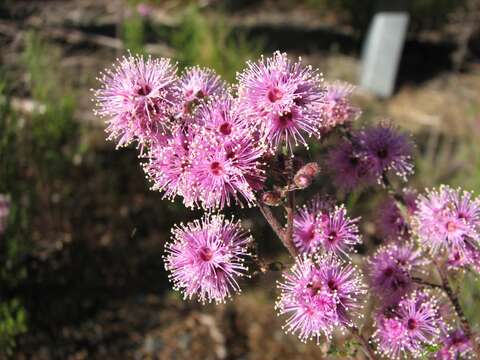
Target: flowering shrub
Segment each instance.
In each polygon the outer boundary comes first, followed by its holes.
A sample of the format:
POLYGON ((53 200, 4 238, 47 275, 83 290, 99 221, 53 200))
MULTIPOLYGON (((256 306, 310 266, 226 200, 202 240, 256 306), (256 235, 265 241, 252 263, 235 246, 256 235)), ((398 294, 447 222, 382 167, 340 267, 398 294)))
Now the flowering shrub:
POLYGON ((108 138, 116 141, 118 146, 137 143, 151 187, 170 200, 180 199, 186 207, 204 209, 207 213, 199 220, 176 226, 172 231, 172 240, 166 245, 165 266, 174 285, 188 299, 220 303, 239 292, 242 278, 274 269, 254 254, 254 240, 238 221, 219 214, 224 208, 235 205, 257 207, 290 255, 292 263, 278 283, 279 295, 276 308, 285 319, 285 331, 296 334, 302 340, 330 341, 335 329, 351 334, 369 358, 416 358, 430 356, 440 359, 451 359, 478 354, 478 347, 470 324, 465 317, 450 278, 456 271, 480 271, 480 201, 470 193, 445 186, 419 194, 411 189, 395 189, 391 177, 397 177, 396 183, 405 181, 413 172, 411 139, 388 123, 360 128, 353 126, 361 111, 350 103, 353 86, 336 82, 327 84, 318 71, 276 51, 272 56, 248 63, 245 70, 237 75, 238 83, 230 86, 209 69, 191 67, 178 76, 176 67, 169 59, 156 59, 128 55, 100 78, 102 85, 95 93, 98 115, 106 117, 108 138), (362 262, 357 253, 362 240, 358 225, 362 219, 350 217, 345 206, 320 193, 301 207, 296 205, 295 194, 310 186, 322 168, 315 162, 303 163, 296 153, 297 145, 308 147, 309 137, 318 142, 330 137, 341 140, 329 149, 325 161, 336 185, 346 192, 360 187, 377 186, 389 195, 379 207, 378 228, 384 242, 362 262), (278 218, 273 207, 283 208, 286 216, 285 226, 278 218), (374 330, 362 329, 362 318, 373 324, 374 330), (369 299, 372 306, 364 306, 369 299))

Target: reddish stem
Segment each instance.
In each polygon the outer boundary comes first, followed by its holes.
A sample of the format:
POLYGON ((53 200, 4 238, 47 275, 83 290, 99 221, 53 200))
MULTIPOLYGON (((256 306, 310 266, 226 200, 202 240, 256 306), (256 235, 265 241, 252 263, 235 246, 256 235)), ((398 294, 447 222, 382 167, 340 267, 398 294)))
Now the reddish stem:
MULTIPOLYGON (((294 191, 289 191, 287 195, 287 202, 285 206, 287 217, 287 221, 285 235, 285 241, 288 245, 289 251, 292 253, 289 249, 293 249, 293 256, 296 256, 297 252, 293 240, 293 227, 295 208, 295 195, 294 191)), ((285 167, 287 178, 287 188, 291 187, 294 175, 293 162, 293 157, 288 157, 285 161, 285 167)))
POLYGON ((295 247, 291 241, 287 241, 287 237, 285 232, 282 226, 278 221, 269 207, 257 200, 257 205, 260 211, 270 226, 282 243, 287 249, 292 257, 296 257, 296 251, 295 247))

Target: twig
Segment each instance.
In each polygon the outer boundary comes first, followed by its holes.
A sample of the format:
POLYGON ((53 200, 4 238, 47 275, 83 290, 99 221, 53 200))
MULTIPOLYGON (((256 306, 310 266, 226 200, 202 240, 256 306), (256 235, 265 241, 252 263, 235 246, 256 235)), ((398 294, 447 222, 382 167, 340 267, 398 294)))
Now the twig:
MULTIPOLYGON (((287 202, 285 206, 287 217, 287 222, 285 236, 285 242, 289 244, 289 248, 293 249, 293 257, 297 254, 296 248, 293 242, 293 227, 295 207, 295 193, 291 190, 287 195, 287 202)), ((287 157, 285 161, 285 168, 288 180, 287 181, 287 188, 290 188, 293 180, 293 157, 287 157)))
POLYGON ((435 262, 434 263, 440 276, 442 283, 442 288, 448 297, 452 304, 458 317, 459 317, 462 329, 467 337, 471 338, 472 333, 471 331, 471 327, 462 309, 457 296, 451 287, 449 282, 448 277, 444 270, 435 262))
POLYGON ((287 249, 292 256, 292 257, 296 257, 296 250, 292 243, 286 241, 285 231, 274 215, 269 207, 257 200, 256 202, 259 209, 262 214, 270 226, 282 243, 287 249))
POLYGON ((360 342, 364 351, 370 359, 371 360, 376 360, 377 358, 376 354, 375 353, 368 340, 361 334, 359 330, 356 326, 351 326, 353 327, 350 327, 351 334, 360 342))
POLYGON ((416 283, 420 285, 429 286, 427 287, 442 289, 443 291, 443 286, 439 284, 432 283, 430 282, 417 277, 412 277, 411 279, 416 283))
POLYGON ((435 261, 433 261, 437 269, 441 279, 442 283, 442 289, 446 294, 452 304, 457 315, 460 321, 460 326, 465 335, 470 341, 475 354, 477 359, 480 359, 480 349, 479 345, 475 340, 470 324, 464 313, 459 301, 457 294, 455 293, 450 285, 447 274, 441 266, 435 261))

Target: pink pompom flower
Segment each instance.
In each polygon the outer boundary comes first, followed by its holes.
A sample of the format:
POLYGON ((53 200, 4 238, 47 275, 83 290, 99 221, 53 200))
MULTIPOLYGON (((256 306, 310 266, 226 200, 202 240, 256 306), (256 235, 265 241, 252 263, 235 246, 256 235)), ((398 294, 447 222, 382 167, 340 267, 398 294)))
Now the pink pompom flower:
POLYGON ((281 291, 279 298, 276 304, 279 314, 288 316, 284 328, 287 332, 296 333, 303 342, 316 337, 317 343, 322 335, 330 338, 335 327, 351 326, 355 318, 361 316, 361 311, 366 290, 362 280, 362 276, 356 268, 334 256, 329 256, 315 259, 304 257, 298 258, 290 271, 286 272, 278 286, 281 291))
POLYGON ((234 138, 227 142, 220 141, 214 134, 206 132, 196 138, 192 145, 192 165, 190 171, 191 179, 199 194, 199 199, 205 209, 220 208, 231 205, 232 199, 240 205, 250 205, 254 203, 255 197, 255 192, 264 181, 261 158, 265 150, 257 144, 252 137, 234 138))
POLYGON ((359 117, 361 112, 359 108, 354 107, 350 102, 349 98, 354 91, 354 87, 350 84, 337 82, 326 85, 326 91, 323 104, 321 108, 323 113, 324 121, 324 128, 331 129, 337 126, 342 125, 359 117))
POLYGON ((328 253, 334 253, 338 255, 342 254, 348 256, 348 252, 353 251, 355 246, 361 243, 361 239, 357 224, 359 218, 350 219, 347 215, 345 207, 342 205, 336 207, 329 212, 326 219, 320 223, 318 225, 320 241, 323 250, 328 253))
POLYGON ((169 59, 156 59, 130 55, 119 60, 112 70, 107 70, 99 80, 102 84, 100 89, 94 91, 97 104, 96 114, 106 118, 108 126, 106 130, 109 134, 109 139, 116 139, 118 146, 125 146, 136 140, 142 147, 156 142, 165 135, 172 125, 172 119, 178 106, 179 94, 177 83, 176 66, 171 63, 169 59))
POLYGON ((291 61, 286 54, 278 51, 268 58, 262 58, 257 63, 248 62, 245 70, 238 75, 238 94, 245 115, 250 120, 251 124, 265 133, 268 142, 273 150, 277 149, 284 142, 291 150, 298 142, 307 145, 306 138, 314 135, 319 136, 321 127, 323 123, 320 108, 324 100, 324 89, 322 77, 309 66, 302 65, 300 60, 296 62, 291 61))
POLYGON ((193 146, 194 155, 192 159, 192 164, 190 176, 198 191, 200 201, 205 209, 216 208, 223 208, 231 205, 232 199, 237 203, 242 204, 242 199, 246 200, 247 204, 253 203, 255 196, 253 190, 243 175, 242 170, 235 165, 233 160, 229 158, 227 152, 223 146, 214 140, 202 137, 197 139, 193 146))
POLYGON ((314 254, 319 252, 330 253, 348 256, 348 252, 354 250, 354 246, 360 244, 361 240, 356 223, 358 219, 350 219, 347 215, 346 210, 344 206, 334 206, 332 202, 315 197, 312 201, 298 210, 294 218, 294 229, 293 240, 300 254, 314 254))
POLYGON ((434 189, 429 191, 424 195, 420 195, 417 204, 418 209, 415 213, 413 220, 414 229, 419 238, 421 243, 433 253, 436 254, 441 251, 466 253, 468 252, 468 244, 478 248, 479 243, 480 219, 480 203, 478 199, 474 199, 471 193, 457 189, 455 190, 443 184, 438 190, 434 189))
POLYGON ((178 81, 182 100, 181 112, 183 116, 193 115, 194 109, 198 104, 207 100, 213 97, 219 97, 226 96, 228 92, 226 83, 212 70, 208 68, 203 68, 196 66, 195 67, 187 68, 178 81))
POLYGON ((253 205, 255 198, 255 192, 262 188, 265 179, 262 158, 265 152, 265 145, 256 139, 249 128, 243 124, 232 99, 228 98, 215 98, 198 108, 194 123, 182 127, 178 126, 167 143, 153 146, 149 153, 149 162, 145 167, 148 176, 153 182, 153 189, 166 192, 164 196, 171 199, 178 195, 183 197, 185 206, 190 207, 200 206, 206 209, 221 209, 235 202, 241 205, 253 205))
POLYGON ((438 305, 438 301, 434 295, 424 290, 420 290, 412 293, 402 299, 396 307, 384 313, 378 315, 375 322, 376 330, 373 337, 378 347, 379 352, 389 359, 412 358, 419 358, 423 356, 425 346, 436 344, 440 337, 440 328, 444 323, 439 314, 438 305))
POLYGON ((297 249, 300 254, 313 254, 318 251, 322 240, 320 228, 320 224, 326 223, 329 219, 328 213, 333 209, 333 204, 329 201, 316 197, 307 204, 298 209, 295 214, 294 221, 293 240, 297 249))
MULTIPOLYGON (((237 100, 228 95, 220 97, 214 97, 209 101, 197 109, 195 116, 195 122, 193 126, 198 133, 202 132, 207 136, 213 136, 217 138, 221 144, 226 144, 248 138, 253 139, 254 135, 252 130, 239 109, 237 100)), ((258 140, 258 147, 265 151, 265 146, 258 140)))
POLYGON ((182 292, 184 297, 189 299, 196 298, 202 303, 211 302, 222 303, 235 292, 240 292, 240 287, 237 281, 240 277, 246 276, 248 270, 244 260, 250 256, 248 248, 253 239, 250 235, 241 228, 239 221, 229 220, 221 215, 205 215, 202 219, 174 227, 172 231, 172 241, 166 245, 166 255, 164 259, 166 270, 170 273, 169 277, 174 285, 174 289, 182 292))
POLYGON ((147 155, 148 161, 144 166, 144 170, 148 177, 152 183, 152 190, 164 192, 164 197, 172 200, 177 196, 183 197, 185 206, 191 207, 198 202, 198 194, 194 187, 193 180, 190 174, 191 162, 191 152, 190 145, 193 140, 192 132, 184 128, 178 127, 170 138, 166 142, 166 144, 154 144, 147 155))

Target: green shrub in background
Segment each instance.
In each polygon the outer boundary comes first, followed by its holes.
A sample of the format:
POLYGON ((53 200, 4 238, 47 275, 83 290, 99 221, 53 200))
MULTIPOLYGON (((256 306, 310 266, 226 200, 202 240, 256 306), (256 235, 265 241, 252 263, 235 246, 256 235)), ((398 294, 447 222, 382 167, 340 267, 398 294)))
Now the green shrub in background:
POLYGON ((122 33, 122 38, 125 48, 130 50, 132 53, 141 54, 145 54, 145 49, 144 47, 145 43, 146 29, 145 18, 139 14, 136 7, 140 1, 129 0, 127 4, 121 29, 122 33))
POLYGON ((58 70, 61 55, 58 49, 51 46, 34 33, 28 33, 25 38, 25 46, 22 59, 27 77, 26 88, 29 92, 34 105, 29 111, 20 113, 12 109, 7 86, 10 79, 0 76, 0 193, 9 195, 11 203, 7 229, 1 236, 0 249, 0 354, 11 354, 15 348, 16 337, 27 330, 27 312, 23 305, 25 303, 18 291, 22 283, 28 279, 27 260, 35 250, 35 245, 32 240, 32 226, 35 216, 44 212, 45 202, 51 201, 51 191, 62 192, 71 191, 62 185, 60 181, 68 175, 74 154, 77 150, 78 126, 73 120, 74 106, 74 96, 68 85, 60 78, 58 70))
POLYGON ((183 67, 196 65, 207 66, 212 68, 224 78, 229 81, 234 81, 236 72, 243 68, 246 60, 257 58, 261 51, 262 43, 252 43, 247 40, 244 34, 234 34, 231 27, 227 24, 226 19, 219 15, 210 18, 200 12, 198 8, 194 6, 188 6, 182 18, 178 29, 173 32, 171 41, 173 46, 176 51, 176 58, 183 67))
POLYGON ((10 211, 5 232, 0 237, 0 354, 8 355, 13 352, 16 342, 16 337, 27 330, 25 311, 20 300, 13 295, 15 289, 26 276, 26 269, 21 262, 28 250, 28 218, 29 206, 21 206, 23 200, 27 200, 29 196, 29 190, 27 184, 19 180, 21 175, 20 169, 23 164, 21 160, 21 151, 19 144, 18 132, 20 128, 16 117, 11 108, 4 81, 0 81, 0 194, 8 194, 11 202, 10 211))
POLYGON ((35 32, 29 32, 26 37, 23 58, 28 76, 28 87, 31 92, 32 99, 38 104, 38 108, 33 111, 26 126, 29 130, 31 138, 24 143, 29 147, 29 154, 36 163, 35 168, 40 176, 44 177, 62 172, 70 163, 71 157, 67 148, 72 142, 78 130, 78 125, 72 120, 75 106, 73 93, 69 85, 60 77, 58 69, 60 62, 61 55, 58 49, 46 43, 35 32))
POLYGON ((16 346, 16 337, 21 334, 27 331, 25 310, 21 304, 17 299, 13 299, 12 301, 0 302, 0 353, 3 353, 11 356, 16 346))

